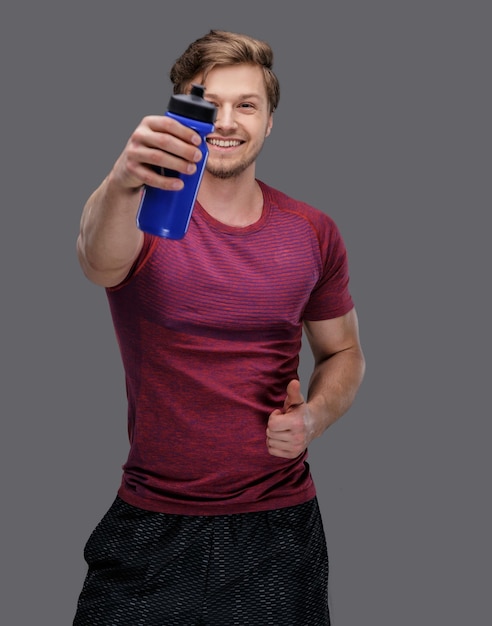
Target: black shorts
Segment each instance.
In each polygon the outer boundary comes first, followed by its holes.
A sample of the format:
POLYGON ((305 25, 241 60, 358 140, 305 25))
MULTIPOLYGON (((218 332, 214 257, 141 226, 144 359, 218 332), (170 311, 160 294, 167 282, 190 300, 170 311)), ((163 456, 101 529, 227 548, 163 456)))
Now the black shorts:
POLYGON ((88 571, 79 600, 73 626, 326 626, 330 624, 327 598, 328 558, 320 513, 316 499, 297 506, 264 512, 216 516, 187 516, 156 513, 136 508, 117 498, 88 540, 84 553, 88 566, 88 571))

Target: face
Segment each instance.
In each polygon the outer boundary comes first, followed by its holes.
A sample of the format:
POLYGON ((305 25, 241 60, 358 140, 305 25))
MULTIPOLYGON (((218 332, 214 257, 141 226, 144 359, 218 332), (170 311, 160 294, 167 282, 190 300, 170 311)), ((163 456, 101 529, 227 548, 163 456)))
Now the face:
POLYGON ((217 106, 218 110, 214 132, 207 137, 209 153, 206 170, 210 174, 218 178, 225 179, 236 177, 251 168, 254 172, 255 161, 261 150, 265 139, 270 133, 272 125, 272 116, 270 111, 261 67, 245 64, 231 66, 217 67, 211 70, 205 80, 205 98, 217 106))

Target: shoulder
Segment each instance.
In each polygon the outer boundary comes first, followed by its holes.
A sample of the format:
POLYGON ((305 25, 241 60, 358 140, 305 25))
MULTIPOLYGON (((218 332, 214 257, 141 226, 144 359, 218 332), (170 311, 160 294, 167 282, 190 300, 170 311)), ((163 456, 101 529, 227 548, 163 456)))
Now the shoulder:
POLYGON ((294 198, 275 188, 268 185, 262 181, 258 180, 266 202, 268 202, 272 210, 277 210, 280 214, 290 215, 301 220, 317 234, 318 238, 324 239, 333 237, 337 238, 340 236, 338 228, 333 218, 327 213, 301 200, 294 198))

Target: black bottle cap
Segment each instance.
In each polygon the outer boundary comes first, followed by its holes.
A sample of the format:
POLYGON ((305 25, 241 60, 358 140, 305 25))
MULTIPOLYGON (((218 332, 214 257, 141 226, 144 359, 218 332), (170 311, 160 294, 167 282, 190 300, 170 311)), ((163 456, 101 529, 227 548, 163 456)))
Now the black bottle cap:
POLYGON ((205 88, 203 85, 193 84, 190 94, 176 94, 171 96, 168 107, 168 111, 180 116, 208 123, 214 123, 217 115, 217 110, 215 106, 203 98, 205 88))

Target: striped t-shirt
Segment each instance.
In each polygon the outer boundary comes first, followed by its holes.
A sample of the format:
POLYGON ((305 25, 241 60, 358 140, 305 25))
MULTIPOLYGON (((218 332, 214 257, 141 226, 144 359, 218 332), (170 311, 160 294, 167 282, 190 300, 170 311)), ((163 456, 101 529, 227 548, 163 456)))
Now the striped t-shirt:
POLYGON ((127 502, 144 509, 176 514, 211 515, 258 511, 297 505, 314 497, 315 489, 305 454, 293 460, 270 456, 266 446, 266 424, 272 410, 282 407, 288 382, 298 375, 303 320, 324 320, 344 315, 354 306, 348 288, 349 279, 345 246, 334 221, 323 212, 290 198, 259 181, 265 199, 262 215, 258 222, 243 228, 230 227, 212 218, 197 202, 186 237, 178 242, 146 235, 142 253, 130 276, 119 286, 106 290, 125 371, 128 400, 128 425, 130 449, 118 495, 127 502))

